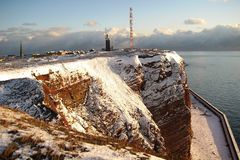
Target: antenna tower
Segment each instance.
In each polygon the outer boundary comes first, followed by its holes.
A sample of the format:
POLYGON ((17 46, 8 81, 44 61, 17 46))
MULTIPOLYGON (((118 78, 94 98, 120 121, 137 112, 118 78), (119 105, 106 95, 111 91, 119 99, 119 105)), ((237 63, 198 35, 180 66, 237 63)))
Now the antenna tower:
POLYGON ((130 22, 129 20, 130 24, 130 48, 133 48, 134 47, 133 36, 133 15, 132 11, 133 11, 131 7, 130 8, 130 15, 129 16, 130 20, 129 18, 130 22))

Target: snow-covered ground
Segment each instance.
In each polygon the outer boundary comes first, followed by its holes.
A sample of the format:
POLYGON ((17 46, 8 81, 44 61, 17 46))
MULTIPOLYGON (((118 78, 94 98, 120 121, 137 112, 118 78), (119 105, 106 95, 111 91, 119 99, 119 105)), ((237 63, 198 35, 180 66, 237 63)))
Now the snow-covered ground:
POLYGON ((213 113, 205 107, 197 100, 192 96, 191 97, 192 104, 191 111, 191 120, 193 135, 191 149, 192 159, 195 160, 230 160, 231 158, 229 150, 219 118, 213 113))
POLYGON ((126 160, 133 159, 131 160, 143 159, 162 160, 162 158, 157 157, 145 153, 134 151, 131 147, 127 146, 123 146, 122 148, 118 148, 118 145, 114 141, 106 139, 106 137, 90 136, 82 134, 78 134, 75 132, 63 126, 59 126, 58 124, 54 123, 48 123, 41 121, 35 119, 24 113, 13 110, 0 106, 0 123, 1 121, 0 130, 0 159, 16 159, 20 160, 33 159, 64 159, 85 160, 106 159, 110 160, 114 159, 119 160, 126 160), (93 138, 90 142, 89 138, 93 138))

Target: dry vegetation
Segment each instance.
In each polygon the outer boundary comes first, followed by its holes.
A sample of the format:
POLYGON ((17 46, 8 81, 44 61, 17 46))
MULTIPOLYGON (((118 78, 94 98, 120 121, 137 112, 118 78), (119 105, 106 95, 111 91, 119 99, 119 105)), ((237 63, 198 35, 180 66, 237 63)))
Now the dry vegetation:
POLYGON ((158 156, 154 151, 150 150, 144 150, 139 146, 134 145, 134 143, 129 144, 125 141, 116 140, 109 137, 105 137, 85 134, 74 131, 67 127, 60 124, 54 123, 50 123, 38 120, 37 120, 22 112, 0 106, 0 132, 2 137, 4 133, 11 137, 11 142, 7 144, 3 151, 0 155, 0 159, 15 159, 21 156, 21 152, 19 152, 19 149, 29 147, 31 148, 32 152, 30 157, 34 159, 41 159, 45 158, 54 159, 64 159, 64 157, 72 158, 76 157, 80 158, 81 152, 89 152, 89 149, 83 146, 83 143, 88 143, 98 145, 103 145, 107 146, 113 150, 125 149, 131 153, 137 155, 137 152, 146 152, 141 158, 147 158, 149 153, 150 154, 158 156), (50 143, 51 138, 53 140, 52 144, 48 146, 43 143, 50 143), (47 133, 45 135, 41 133, 47 133), (44 154, 42 151, 45 150, 44 154))

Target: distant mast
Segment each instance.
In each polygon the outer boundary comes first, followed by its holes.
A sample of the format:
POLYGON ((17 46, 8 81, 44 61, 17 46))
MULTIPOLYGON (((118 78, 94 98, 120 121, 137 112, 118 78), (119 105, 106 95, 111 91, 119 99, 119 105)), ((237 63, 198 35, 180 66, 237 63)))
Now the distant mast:
POLYGON ((24 54, 23 56, 23 52, 22 41, 20 41, 20 58, 23 58, 24 54))
POLYGON ((129 16, 130 20, 129 23, 130 21, 130 48, 134 48, 133 34, 133 15, 132 11, 133 11, 131 7, 130 8, 130 16, 129 14, 130 18, 129 16))

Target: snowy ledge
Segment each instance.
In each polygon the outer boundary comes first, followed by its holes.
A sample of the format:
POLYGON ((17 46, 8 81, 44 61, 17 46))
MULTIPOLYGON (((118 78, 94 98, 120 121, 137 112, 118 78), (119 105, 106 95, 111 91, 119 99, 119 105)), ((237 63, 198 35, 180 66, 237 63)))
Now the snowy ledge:
MULTIPOLYGON (((108 52, 99 51, 95 53, 82 55, 69 55, 57 56, 53 56, 38 58, 17 59, 10 61, 4 62, 0 62, 0 81, 3 81, 11 79, 24 78, 34 78, 31 73, 36 73, 45 74, 49 73, 49 68, 53 71, 66 71, 66 67, 68 71, 73 71, 82 66, 81 63, 84 62, 88 61, 92 59, 104 58, 108 59, 112 57, 121 56, 138 56, 142 54, 140 53, 147 53, 147 54, 156 56, 157 54, 160 56, 165 56, 169 62, 170 61, 173 64, 179 64, 183 62, 183 58, 178 55, 175 51, 167 51, 155 50, 151 51, 138 49, 130 52, 128 52, 121 50, 114 51, 108 52)), ((135 61, 133 64, 136 63, 135 61)))

